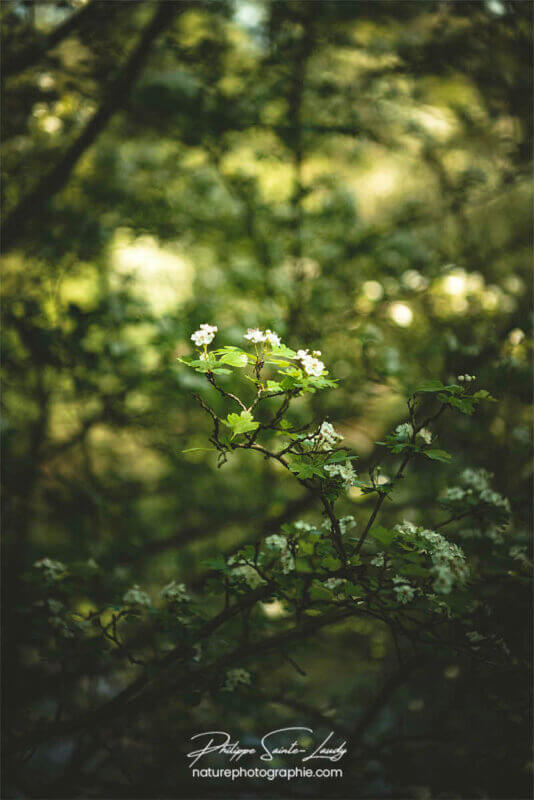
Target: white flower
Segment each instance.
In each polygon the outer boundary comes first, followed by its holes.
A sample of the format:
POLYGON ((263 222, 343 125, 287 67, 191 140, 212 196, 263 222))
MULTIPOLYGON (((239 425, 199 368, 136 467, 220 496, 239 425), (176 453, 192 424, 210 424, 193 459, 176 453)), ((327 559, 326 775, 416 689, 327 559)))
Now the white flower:
POLYGON ((267 548, 275 550, 284 551, 287 549, 287 539, 283 536, 278 534, 274 534, 267 537, 264 543, 267 548))
POLYGON ((51 580, 58 580, 66 570, 66 566, 61 562, 48 558, 44 558, 35 562, 33 566, 38 569, 42 569, 44 575, 51 580))
POLYGON ((303 368, 308 375, 315 377, 320 377, 323 373, 325 369, 325 366, 323 362, 316 358, 311 356, 307 356, 301 359, 303 368))
POLYGON ((410 440, 413 434, 413 426, 409 423, 404 423, 397 426, 395 430, 395 434, 398 441, 404 442, 410 440))
POLYGON ((297 359, 301 361, 301 365, 307 374, 316 377, 320 377, 325 369, 325 364, 315 356, 321 352, 315 350, 311 356, 308 349, 299 349, 296 354, 297 359))
POLYGON ((222 688, 223 691, 232 691, 239 685, 249 685, 251 682, 251 675, 247 670, 240 668, 234 668, 227 671, 224 685, 222 688))
POLYGON ((307 531, 315 530, 314 526, 313 526, 308 523, 301 520, 298 521, 294 523, 294 529, 308 532, 307 531))
POLYGON ((393 579, 394 587, 393 587, 398 603, 406 604, 412 601, 415 595, 415 590, 406 579, 400 576, 395 576, 393 579))
POLYGON ((337 443, 343 440, 343 435, 339 434, 329 422, 324 421, 319 428, 319 444, 324 449, 333 449, 337 443))
POLYGON ((430 444, 432 440, 432 434, 427 428, 423 428, 418 431, 417 436, 419 436, 426 444, 430 444))
POLYGON ((281 343, 280 337, 274 332, 267 328, 264 335, 264 341, 272 347, 279 347, 281 343))
POLYGON ((355 484, 357 477, 356 473, 349 462, 345 462, 345 464, 327 464, 324 468, 325 472, 333 478, 339 478, 343 484, 343 488, 347 489, 355 484))
POLYGON ((460 479, 463 484, 474 489, 478 492, 480 492, 489 487, 489 483, 492 477, 492 474, 483 469, 466 469, 460 474, 460 479))
POLYGON ((412 535, 417 533, 417 527, 412 523, 406 520, 401 523, 396 525, 394 530, 402 535, 412 535))
POLYGON ((281 556, 280 563, 281 567, 284 574, 288 574, 293 571, 294 571, 295 567, 295 560, 292 554, 288 550, 281 556))
POLYGON ((190 596, 187 592, 185 584, 172 581, 164 587, 160 592, 160 596, 166 600, 174 602, 180 602, 189 600, 190 596))
POLYGON ((384 560, 384 555, 383 553, 379 553, 370 560, 370 564, 377 567, 381 567, 384 566, 385 561, 384 560))
POLYGON ((310 447, 317 445, 320 450, 331 450, 336 446, 338 442, 342 441, 344 437, 336 431, 332 425, 328 422, 324 421, 316 433, 303 440, 304 444, 310 447))
POLYGON ((345 535, 349 529, 350 530, 356 526, 356 519, 351 515, 339 519, 339 526, 341 534, 345 535))
POLYGON ((232 556, 228 561, 228 565, 232 567, 231 574, 237 578, 242 578, 249 587, 253 589, 265 582, 255 568, 249 564, 241 562, 237 556, 232 556))
POLYGON ((446 489, 443 495, 443 499, 449 501, 453 502, 462 500, 465 496, 466 492, 463 488, 455 486, 457 487, 451 487, 446 489))
POLYGON ((323 582, 324 587, 334 592, 337 597, 342 596, 338 590, 342 588, 346 583, 346 579, 331 577, 323 582))
POLYGON ((314 350, 313 352, 312 350, 312 356, 316 357, 320 357, 322 353, 318 350, 314 350))
POLYGON ((205 323, 200 325, 200 328, 191 335, 191 340, 199 347, 205 345, 209 345, 213 340, 218 330, 217 326, 213 326, 205 323))
POLYGON ((258 328, 249 328, 244 336, 245 339, 250 341, 253 343, 261 343, 266 341, 266 334, 258 328))
POLYGON ((139 585, 135 585, 125 593, 123 597, 123 602, 128 605, 146 606, 147 608, 151 603, 149 595, 144 591, 140 589, 139 585))

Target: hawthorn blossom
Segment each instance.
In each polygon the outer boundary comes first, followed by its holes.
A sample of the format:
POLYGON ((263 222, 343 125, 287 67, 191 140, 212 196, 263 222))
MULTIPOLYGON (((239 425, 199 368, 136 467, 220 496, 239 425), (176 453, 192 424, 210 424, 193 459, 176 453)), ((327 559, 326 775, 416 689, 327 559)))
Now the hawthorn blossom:
POLYGON ((273 331, 266 329, 264 336, 264 341, 272 347, 279 347, 281 343, 280 337, 273 331))
POLYGON ((242 668, 234 668, 227 671, 224 685, 222 688, 223 691, 233 691, 238 685, 249 685, 251 682, 251 676, 249 672, 242 668))
POLYGON ((404 423, 396 426, 395 432, 396 438, 400 441, 407 441, 412 438, 413 432, 413 426, 409 423, 404 423))
POLYGON ((42 569, 44 575, 51 580, 58 580, 66 570, 66 566, 61 562, 51 559, 47 557, 35 562, 33 566, 38 569, 42 569))
POLYGON ((417 436, 421 438, 425 443, 426 444, 430 444, 432 440, 432 434, 430 430, 426 428, 423 428, 418 431, 417 436))
POLYGON ((149 595, 136 584, 123 595, 123 602, 128 605, 149 607, 151 603, 149 595))
POLYGON ((261 343, 265 341, 265 335, 263 331, 257 328, 249 328, 243 338, 252 342, 253 343, 261 343))
POLYGON ((349 488, 355 484, 357 477, 357 475, 349 461, 344 464, 327 464, 324 468, 325 472, 332 478, 339 478, 342 482, 345 489, 349 488))
POLYGON ((209 345, 213 340, 219 328, 205 323, 200 325, 200 328, 191 335, 191 339, 197 347, 205 345, 209 345))
POLYGON ((312 356, 306 355, 301 358, 301 362, 304 369, 307 374, 314 377, 320 377, 323 373, 325 369, 324 363, 317 358, 312 356))
POLYGON ((180 602, 189 600, 190 598, 187 592, 185 584, 172 581, 164 587, 160 592, 160 596, 166 600, 174 602, 180 602))

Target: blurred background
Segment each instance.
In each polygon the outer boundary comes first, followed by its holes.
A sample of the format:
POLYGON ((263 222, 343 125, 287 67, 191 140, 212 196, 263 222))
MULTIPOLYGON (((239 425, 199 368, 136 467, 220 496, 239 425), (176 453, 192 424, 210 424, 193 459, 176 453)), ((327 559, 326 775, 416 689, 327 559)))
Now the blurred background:
MULTIPOLYGON (((4 726, 9 738, 54 715, 73 716, 121 690, 131 679, 132 667, 101 645, 69 650, 46 631, 25 576, 44 556, 78 566, 92 588, 74 598, 81 611, 117 601, 134 582, 152 594, 173 578, 204 595, 205 561, 293 520, 318 517, 312 499, 265 461, 238 453, 219 471, 213 454, 202 451, 211 428, 191 394, 205 387, 201 376, 180 367, 175 358, 192 352, 191 333, 203 322, 219 325, 218 344, 240 344, 247 326, 272 327, 289 346, 318 349, 340 388, 298 404, 297 420, 330 419, 359 456, 362 473, 382 456, 375 442, 406 417, 405 395, 417 382, 471 373, 499 400, 470 417, 440 419, 440 437, 454 461, 411 472, 383 511, 382 523, 393 525, 405 518, 432 527, 443 515, 435 499, 465 467, 482 467, 495 474, 494 487, 511 500, 513 519, 500 557, 484 539, 470 544, 488 573, 479 594, 486 626, 503 635, 511 652, 505 669, 472 662, 444 648, 395 681, 395 642, 381 623, 354 621, 323 631, 297 655, 305 676, 279 655, 255 666, 259 694, 174 699, 138 719, 109 726, 103 742, 70 736, 8 761, 4 797, 198 797, 527 798, 530 784, 530 591, 521 574, 525 564, 505 559, 511 546, 529 546, 531 468, 532 3, 516 1, 216 0, 212 2, 1 2, 3 97, 2 347, 4 726), (335 726, 353 741, 343 783, 236 786, 189 784, 183 745, 190 733, 224 724, 238 735, 312 721, 317 731, 335 726)), ((341 509, 361 520, 369 514, 369 499, 353 488, 341 509)), ((283 626, 283 611, 275 603, 265 607, 266 620, 283 626)))

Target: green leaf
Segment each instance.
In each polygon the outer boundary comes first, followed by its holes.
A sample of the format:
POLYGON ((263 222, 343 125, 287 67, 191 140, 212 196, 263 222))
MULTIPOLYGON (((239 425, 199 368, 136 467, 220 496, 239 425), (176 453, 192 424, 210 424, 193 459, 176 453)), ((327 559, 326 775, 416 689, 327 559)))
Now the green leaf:
POLYGON ((259 426, 259 422, 254 420, 251 412, 247 411, 242 411, 240 414, 234 413, 229 414, 225 422, 223 419, 224 424, 231 428, 232 432, 232 439, 237 435, 256 430, 259 426))
POLYGON ((214 448, 208 448, 196 447, 194 448, 190 448, 182 450, 182 453, 187 453, 203 451, 210 452, 214 450, 214 448))
POLYGON ((433 460, 439 461, 447 463, 450 462, 452 457, 451 454, 446 451, 439 449, 424 450, 424 455, 433 460))
POLYGON ((369 535, 374 539, 380 543, 386 550, 393 540, 395 536, 395 532, 387 529, 381 526, 377 526, 372 529, 371 530, 369 535))
POLYGON ((442 382, 438 380, 432 380, 424 382, 414 390, 414 394, 419 393, 424 393, 428 392, 431 393, 441 391, 446 388, 442 382))
POLYGON ((221 363, 227 364, 234 367, 241 368, 245 367, 248 363, 248 359, 246 354, 240 351, 229 351, 231 352, 226 352, 221 355, 219 361, 221 363))
POLYGON ((493 397, 487 390, 483 389, 481 389, 472 395, 473 398, 479 400, 479 399, 483 399, 487 400, 491 402, 497 402, 496 398, 493 397))

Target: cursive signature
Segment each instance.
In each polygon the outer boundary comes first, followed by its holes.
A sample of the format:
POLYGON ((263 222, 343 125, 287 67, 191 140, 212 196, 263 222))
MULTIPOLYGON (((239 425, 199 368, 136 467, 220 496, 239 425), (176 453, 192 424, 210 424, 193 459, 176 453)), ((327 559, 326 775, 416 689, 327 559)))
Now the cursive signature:
POLYGON ((230 733, 222 731, 209 731, 195 734, 191 737, 191 741, 202 742, 202 746, 187 753, 192 768, 203 757, 214 754, 228 756, 230 762, 239 762, 244 756, 259 755, 260 760, 269 762, 279 756, 296 756, 302 763, 312 760, 324 760, 332 762, 337 762, 347 754, 347 741, 335 745, 333 741, 334 734, 333 730, 324 738, 313 741, 311 745, 304 745, 299 739, 299 734, 307 734, 307 738, 315 739, 313 729, 302 726, 295 726, 276 729, 263 735, 260 741, 260 747, 243 747, 238 739, 233 740, 230 733))

